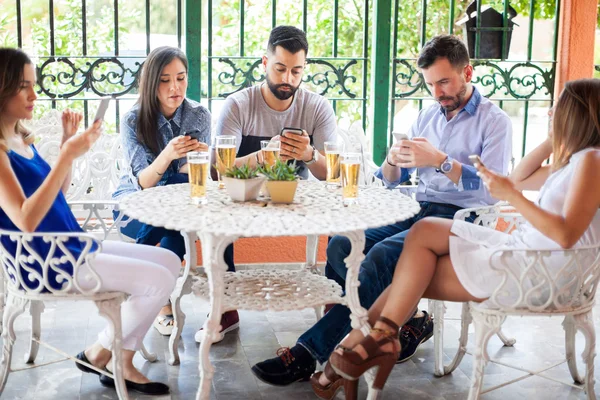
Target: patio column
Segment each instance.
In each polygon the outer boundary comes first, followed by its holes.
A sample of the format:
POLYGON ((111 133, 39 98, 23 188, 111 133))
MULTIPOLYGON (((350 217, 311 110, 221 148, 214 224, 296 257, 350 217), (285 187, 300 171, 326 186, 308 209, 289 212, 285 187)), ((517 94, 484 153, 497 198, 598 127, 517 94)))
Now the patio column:
POLYGON ((391 14, 392 0, 374 0, 372 49, 373 59, 371 66, 371 74, 370 123, 372 128, 373 146, 373 158, 375 163, 379 165, 385 158, 387 150, 387 144, 389 113, 390 99, 391 99, 390 80, 391 59, 390 55, 391 37, 391 14))
POLYGON ((576 79, 592 77, 594 68, 594 50, 598 0, 561 0, 559 30, 555 91, 556 99, 567 81, 576 79))
POLYGON ((185 51, 188 58, 188 79, 189 83, 187 91, 187 97, 196 101, 200 101, 201 97, 201 37, 202 15, 202 0, 185 0, 185 51))

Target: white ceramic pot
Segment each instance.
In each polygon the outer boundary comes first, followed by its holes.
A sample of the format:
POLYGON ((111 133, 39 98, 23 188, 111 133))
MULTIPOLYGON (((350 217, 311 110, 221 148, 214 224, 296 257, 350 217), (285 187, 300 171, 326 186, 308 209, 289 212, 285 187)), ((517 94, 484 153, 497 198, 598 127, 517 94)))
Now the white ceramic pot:
POLYGON ((222 179, 225 184, 226 189, 232 200, 241 202, 248 201, 252 201, 257 199, 261 186, 265 180, 264 176, 250 179, 239 179, 228 177, 223 177, 222 179))

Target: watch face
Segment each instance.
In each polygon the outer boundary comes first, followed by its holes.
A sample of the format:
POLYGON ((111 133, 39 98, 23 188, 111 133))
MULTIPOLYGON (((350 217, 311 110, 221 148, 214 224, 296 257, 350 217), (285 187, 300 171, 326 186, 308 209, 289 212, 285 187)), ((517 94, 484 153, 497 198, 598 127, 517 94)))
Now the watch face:
POLYGON ((451 171, 452 167, 452 163, 448 161, 446 161, 441 165, 441 169, 444 173, 448 173, 451 171))

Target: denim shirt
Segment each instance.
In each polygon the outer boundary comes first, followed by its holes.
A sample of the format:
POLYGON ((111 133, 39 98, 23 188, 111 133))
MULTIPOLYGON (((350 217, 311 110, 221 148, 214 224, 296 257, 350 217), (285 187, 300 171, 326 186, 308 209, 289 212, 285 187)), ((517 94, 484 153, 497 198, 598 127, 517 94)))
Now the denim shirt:
MULTIPOLYGON (((487 99, 473 85, 473 94, 463 109, 451 119, 447 120, 445 111, 438 103, 421 110, 416 122, 412 125, 409 136, 426 138, 432 145, 462 164, 462 173, 458 184, 454 184, 447 176, 431 167, 418 168, 419 179, 416 200, 456 205, 464 208, 477 207, 493 204, 497 201, 491 196, 477 175, 477 171, 467 157, 472 154, 478 154, 488 169, 503 175, 508 175, 512 151, 512 123, 507 114, 487 99)), ((382 180, 387 187, 394 187, 407 180, 416 168, 402 169, 399 181, 391 182, 384 178, 381 167, 376 172, 375 176, 382 180)))
MULTIPOLYGON (((130 111, 126 113, 121 122, 121 139, 123 156, 127 166, 121 177, 119 186, 113 194, 113 199, 118 199, 125 195, 142 189, 138 182, 139 174, 153 162, 157 157, 149 148, 138 141, 137 134, 137 119, 140 106, 136 104, 130 111)), ((198 132, 194 136, 199 138, 199 141, 210 145, 211 133, 211 115, 209 111, 194 100, 184 99, 183 103, 176 111, 172 118, 168 120, 160 113, 158 120, 158 128, 159 142, 161 150, 176 136, 198 132)), ((177 173, 186 162, 185 157, 173 161, 164 173, 156 186, 162 186, 166 184, 170 177, 177 173)))

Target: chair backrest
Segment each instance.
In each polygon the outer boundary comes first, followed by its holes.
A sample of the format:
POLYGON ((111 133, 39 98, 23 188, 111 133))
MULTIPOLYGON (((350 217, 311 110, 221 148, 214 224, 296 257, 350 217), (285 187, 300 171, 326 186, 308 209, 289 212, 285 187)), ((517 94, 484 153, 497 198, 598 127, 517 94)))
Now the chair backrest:
POLYGON ((50 293, 57 295, 82 294, 89 295, 98 292, 101 286, 101 279, 94 269, 93 260, 101 248, 101 243, 91 235, 80 233, 28 233, 0 230, 0 258, 6 283, 8 289, 22 291, 31 295, 50 293))
POLYGON ((501 202, 493 206, 471 209, 464 209, 460 210, 455 214, 454 219, 466 221, 473 213, 475 217, 473 221, 474 224, 483 226, 510 234, 514 229, 519 229, 520 225, 526 221, 522 215, 516 212, 516 210, 505 202, 501 202))
POLYGON ((378 165, 374 163, 369 141, 365 134, 360 121, 356 121, 346 130, 338 127, 338 134, 343 142, 344 142, 346 151, 353 151, 361 153, 363 160, 361 172, 359 179, 359 185, 382 186, 381 181, 374 176, 375 172, 378 168, 378 165))
MULTIPOLYGON (((121 152, 119 135, 115 134, 104 133, 89 152, 75 161, 72 175, 71 186, 66 196, 67 201, 76 201, 87 200, 91 201, 108 200, 112 198, 112 194, 118 185, 122 169, 125 165, 121 152)), ((31 128, 36 137, 36 146, 40 154, 49 164, 53 165, 58 155, 62 136, 61 113, 56 110, 52 110, 41 118, 33 122, 31 128)))

